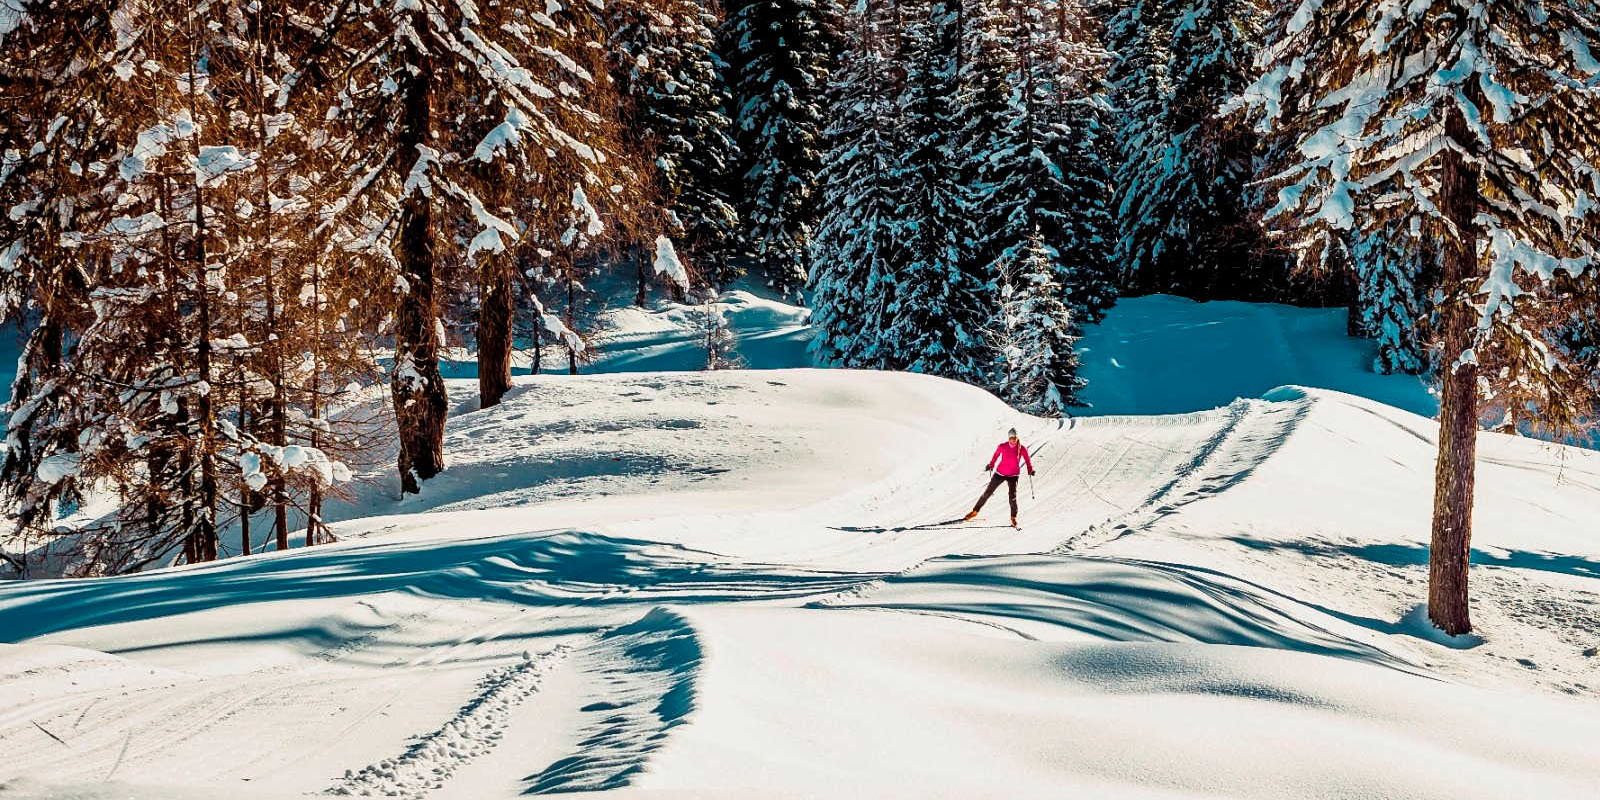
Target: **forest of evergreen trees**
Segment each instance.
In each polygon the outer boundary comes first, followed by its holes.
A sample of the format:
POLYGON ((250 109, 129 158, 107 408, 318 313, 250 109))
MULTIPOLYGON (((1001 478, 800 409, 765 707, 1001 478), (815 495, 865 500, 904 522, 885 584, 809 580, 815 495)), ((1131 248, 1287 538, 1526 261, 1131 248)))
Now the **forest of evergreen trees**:
MULTIPOLYGON (((919 371, 986 386, 1029 413, 1063 415, 1080 400, 1075 340, 1124 293, 1349 304, 1352 332, 1377 339, 1379 371, 1424 372, 1447 363, 1446 412, 1476 421, 1492 408, 1505 428, 1576 422, 1592 410, 1600 316, 1591 279, 1600 158, 1593 4, 1455 3, 1271 3, 1255 0, 737 0, 547 0, 0 0, 0 311, 27 335, 12 399, 0 488, 24 528, 46 532, 96 486, 121 502, 103 521, 95 569, 118 571, 178 546, 189 562, 276 541, 304 522, 311 544, 323 536, 319 509, 384 422, 336 414, 370 385, 387 381, 405 493, 445 467, 441 347, 465 343, 477 352, 481 404, 494 405, 509 388, 514 348, 552 344, 579 370, 591 281, 603 271, 679 300, 707 297, 745 274, 812 308, 818 356, 842 366, 919 371), (1485 113, 1457 120, 1444 101, 1460 94, 1485 113), (1443 198, 1464 181, 1473 195, 1450 207, 1443 198), (237 522, 241 541, 218 541, 237 522)), ((727 331, 708 313, 709 365, 725 364, 727 331)))

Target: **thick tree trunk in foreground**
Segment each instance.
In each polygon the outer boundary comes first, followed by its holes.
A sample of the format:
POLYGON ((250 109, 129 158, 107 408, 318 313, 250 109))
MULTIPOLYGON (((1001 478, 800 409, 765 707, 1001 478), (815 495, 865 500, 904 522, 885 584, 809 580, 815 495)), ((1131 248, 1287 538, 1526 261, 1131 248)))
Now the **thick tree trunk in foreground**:
POLYGON ((480 396, 480 407, 487 408, 498 404, 511 386, 513 298, 512 278, 505 265, 498 259, 489 258, 481 269, 482 295, 477 325, 478 365, 478 377, 480 396))
MULTIPOLYGON (((1429 617, 1442 631, 1455 636, 1471 631, 1468 604, 1468 580, 1478 421, 1477 364, 1459 362, 1461 356, 1471 345, 1475 314, 1465 297, 1479 276, 1475 219, 1480 200, 1477 168, 1455 152, 1446 152, 1440 197, 1442 209, 1457 231, 1445 241, 1443 285, 1448 299, 1440 314, 1443 372, 1429 570, 1429 617)), ((1461 145, 1472 140, 1464 116, 1453 107, 1446 122, 1446 137, 1461 145)), ((1476 84, 1468 86, 1467 97, 1482 106, 1476 84)))
MULTIPOLYGON (((447 400, 439 368, 435 284, 435 264, 431 210, 425 197, 413 196, 406 199, 402 214, 399 258, 407 288, 400 298, 397 317, 395 370, 392 379, 392 391, 397 420, 400 450, 398 464, 403 494, 420 492, 420 482, 438 474, 444 468, 443 439, 447 400)), ((401 149, 410 158, 419 153, 417 145, 425 144, 432 117, 426 65, 408 84, 401 149)))

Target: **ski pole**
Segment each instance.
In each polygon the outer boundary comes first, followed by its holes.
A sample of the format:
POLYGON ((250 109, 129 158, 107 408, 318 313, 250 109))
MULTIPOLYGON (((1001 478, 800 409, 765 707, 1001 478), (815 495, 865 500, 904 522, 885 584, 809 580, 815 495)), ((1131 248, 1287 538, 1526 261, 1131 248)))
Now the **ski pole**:
POLYGON ((1031 458, 1029 464, 1029 479, 1030 501, 1036 501, 1036 496, 1034 491, 1033 470, 1031 466, 1031 458))

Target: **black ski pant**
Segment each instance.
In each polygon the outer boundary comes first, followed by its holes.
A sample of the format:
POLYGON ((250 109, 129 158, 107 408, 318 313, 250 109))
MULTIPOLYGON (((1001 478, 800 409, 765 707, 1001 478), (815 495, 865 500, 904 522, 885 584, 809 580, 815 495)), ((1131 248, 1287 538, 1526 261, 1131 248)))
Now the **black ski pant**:
POLYGON ((1020 475, 1002 475, 996 472, 991 477, 987 487, 982 494, 973 509, 974 513, 980 510, 1002 482, 1007 483, 1011 516, 1015 518, 1018 514, 1017 488, 1020 475))

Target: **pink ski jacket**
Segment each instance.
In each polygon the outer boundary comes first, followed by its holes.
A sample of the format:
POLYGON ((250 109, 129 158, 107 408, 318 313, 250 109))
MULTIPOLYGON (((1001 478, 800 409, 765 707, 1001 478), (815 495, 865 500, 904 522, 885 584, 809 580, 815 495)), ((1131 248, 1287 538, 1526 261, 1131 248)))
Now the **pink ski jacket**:
POLYGON ((1013 446, 1009 441, 999 444, 989 462, 989 468, 994 470, 1002 476, 1016 476, 1020 474, 1020 462, 1025 463, 1030 473, 1034 470, 1027 448, 1019 443, 1013 446))

